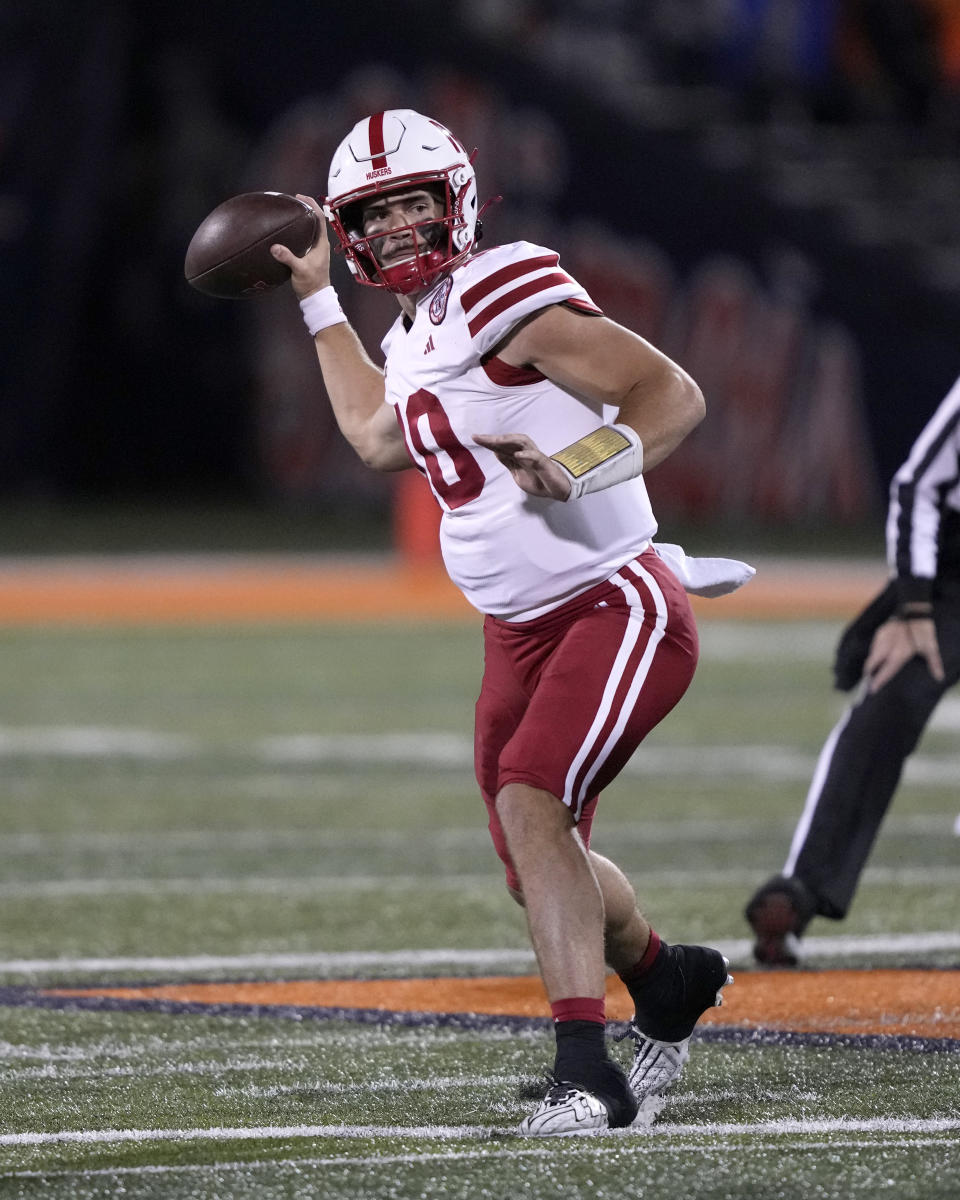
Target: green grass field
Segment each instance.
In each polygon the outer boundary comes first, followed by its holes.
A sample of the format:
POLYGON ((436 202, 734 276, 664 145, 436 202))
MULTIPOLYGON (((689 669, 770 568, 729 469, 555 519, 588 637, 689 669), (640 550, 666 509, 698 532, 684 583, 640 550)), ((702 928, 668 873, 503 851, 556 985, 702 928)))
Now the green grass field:
MULTIPOLYGON (((531 1143, 513 1132, 530 1103, 522 1095, 553 1061, 547 1029, 321 1020, 312 1015, 86 1009, 23 1003, 24 989, 101 982, 412 977, 532 971, 523 917, 505 893, 471 772, 471 722, 482 657, 478 625, 0 630, 0 775, 3 797, 0 872, 0 1121, 0 1196, 66 1197, 581 1197, 955 1197, 960 1194, 960 1052, 698 1040, 687 1071, 649 1131, 531 1143)), ((593 843, 628 869, 652 922, 668 940, 710 940, 726 949, 735 975, 751 969, 742 907, 753 886, 782 863, 819 747, 844 701, 829 689, 833 623, 757 624, 703 620, 701 666, 691 691, 601 803, 593 843)), ((958 808, 960 705, 948 696, 906 777, 848 921, 811 928, 810 965, 959 965, 958 933, 960 841, 951 834, 958 808)))

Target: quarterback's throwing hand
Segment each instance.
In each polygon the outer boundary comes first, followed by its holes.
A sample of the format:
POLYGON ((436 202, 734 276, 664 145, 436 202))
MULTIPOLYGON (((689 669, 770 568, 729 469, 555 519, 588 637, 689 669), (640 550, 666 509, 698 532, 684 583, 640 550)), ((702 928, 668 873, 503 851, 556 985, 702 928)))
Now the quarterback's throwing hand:
POLYGON ((330 285, 330 248, 324 216, 319 204, 311 197, 298 193, 297 198, 311 207, 319 218, 320 228, 315 242, 305 255, 299 257, 282 244, 271 245, 271 255, 290 269, 293 289, 299 300, 330 285))
POLYGON ((487 435, 476 434, 473 439, 476 444, 492 451, 511 474, 521 490, 533 496, 564 501, 569 497, 571 489, 570 478, 560 465, 544 454, 528 436, 521 434, 487 435))

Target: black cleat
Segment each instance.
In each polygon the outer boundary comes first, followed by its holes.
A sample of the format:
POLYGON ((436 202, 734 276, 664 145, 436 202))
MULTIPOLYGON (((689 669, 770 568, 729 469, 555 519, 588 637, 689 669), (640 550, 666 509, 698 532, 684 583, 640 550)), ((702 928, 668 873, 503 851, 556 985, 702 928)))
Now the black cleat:
POLYGON ((656 974, 634 992, 636 1013, 624 1037, 630 1036, 635 1042, 634 1059, 628 1075, 628 1083, 638 1103, 667 1090, 680 1075, 688 1058, 690 1037, 697 1022, 706 1010, 722 1004, 722 988, 734 981, 727 971, 728 961, 719 951, 699 946, 671 945, 663 943, 662 962, 655 967, 656 974))
POLYGON ((728 961, 719 951, 705 947, 662 943, 662 955, 632 997, 636 1007, 635 1022, 647 1038, 668 1043, 678 1043, 689 1037, 702 1014, 708 1009, 721 1003, 720 992, 727 983, 732 982, 727 970, 728 961))

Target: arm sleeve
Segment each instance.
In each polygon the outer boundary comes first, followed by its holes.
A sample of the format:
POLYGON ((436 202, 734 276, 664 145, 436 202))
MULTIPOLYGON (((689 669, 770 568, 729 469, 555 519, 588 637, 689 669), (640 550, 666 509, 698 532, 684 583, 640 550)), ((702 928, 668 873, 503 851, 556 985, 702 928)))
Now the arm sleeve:
POLYGON ((915 442, 906 461, 896 473, 891 483, 886 535, 888 565, 896 578, 898 602, 931 600, 938 564, 938 543, 944 500, 960 479, 960 379, 958 379, 915 442))

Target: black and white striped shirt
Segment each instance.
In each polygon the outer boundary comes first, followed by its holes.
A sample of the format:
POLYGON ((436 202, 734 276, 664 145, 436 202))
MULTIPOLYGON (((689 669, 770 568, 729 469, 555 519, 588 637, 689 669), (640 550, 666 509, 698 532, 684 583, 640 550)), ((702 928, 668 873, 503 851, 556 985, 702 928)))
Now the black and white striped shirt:
POLYGON ((908 457, 891 482, 886 534, 888 564, 897 581, 898 603, 931 599, 936 578, 960 579, 960 382, 959 378, 917 438, 908 457))

